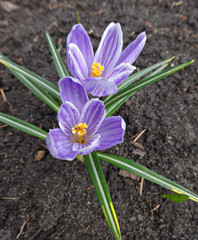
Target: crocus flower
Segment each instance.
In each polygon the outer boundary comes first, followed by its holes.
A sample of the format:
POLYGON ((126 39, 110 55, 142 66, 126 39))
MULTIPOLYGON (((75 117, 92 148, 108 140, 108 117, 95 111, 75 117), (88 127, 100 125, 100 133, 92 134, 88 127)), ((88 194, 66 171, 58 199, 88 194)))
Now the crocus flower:
POLYGON ((47 135, 46 140, 46 145, 52 156, 59 159, 69 160, 73 160, 77 154, 86 155, 95 150, 103 150, 111 147, 114 145, 122 142, 125 130, 125 122, 120 116, 114 116, 106 118, 106 111, 103 102, 97 98, 89 100, 86 92, 84 88, 78 80, 70 77, 65 77, 59 81, 59 86, 62 103, 57 116, 57 120, 60 128, 51 129, 47 135))
POLYGON ((146 36, 145 32, 140 33, 138 37, 122 52, 123 40, 121 27, 119 23, 115 23, 111 22, 107 27, 104 32, 101 40, 95 55, 94 54, 92 45, 89 37, 87 33, 81 24, 74 25, 72 29, 67 38, 67 60, 69 69, 72 75, 81 81, 82 85, 85 87, 86 91, 95 96, 101 97, 102 96, 113 95, 118 91, 117 86, 119 84, 123 81, 134 71, 135 67, 132 65, 142 50, 145 44, 146 40, 146 36))

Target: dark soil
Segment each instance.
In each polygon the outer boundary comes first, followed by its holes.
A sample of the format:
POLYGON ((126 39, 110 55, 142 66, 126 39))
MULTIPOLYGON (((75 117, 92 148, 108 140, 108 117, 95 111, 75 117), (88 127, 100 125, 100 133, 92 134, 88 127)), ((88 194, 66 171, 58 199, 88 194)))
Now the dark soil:
MULTIPOLYGON (((57 83, 59 79, 54 66, 45 37, 44 31, 48 29, 59 49, 64 60, 66 51, 65 46, 66 38, 71 28, 76 22, 76 11, 79 12, 81 22, 88 31, 92 30, 91 38, 95 51, 100 40, 101 35, 108 23, 112 21, 121 23, 124 36, 124 46, 128 45, 141 31, 146 30, 148 38, 144 49, 135 64, 140 69, 176 55, 173 65, 197 58, 198 54, 198 2, 193 0, 179 1, 152 0, 130 1, 119 0, 113 1, 64 1, 65 4, 58 4, 63 1, 52 0, 48 1, 40 0, 11 0, 18 6, 17 10, 9 9, 5 10, 5 2, 0 1, 0 51, 12 60, 47 78, 53 83, 57 83)), ((113 239, 112 235, 105 220, 84 164, 76 161, 69 162, 53 159, 43 146, 45 142, 20 132, 10 127, 0 127, 1 197, 11 197, 16 199, 1 199, 1 221, 0 240, 15 240, 23 224, 25 225, 19 239, 24 240, 113 239), (39 150, 45 150, 45 157, 39 161, 35 161, 35 156, 39 150)), ((139 92, 130 99, 117 113, 123 117, 127 124, 127 129, 124 143, 105 152, 133 159, 154 171, 184 186, 194 192, 198 193, 198 110, 198 76, 197 61, 191 66, 139 92), (144 129, 148 129, 138 141, 145 147, 146 155, 142 157, 131 152, 136 148, 128 140, 134 135, 140 132, 144 129)), ((170 239, 185 240, 198 240, 198 204, 190 200, 184 203, 175 203, 161 198, 162 194, 170 192, 148 181, 144 181, 143 196, 139 196, 139 181, 119 176, 119 169, 102 161, 103 167, 118 217, 122 234, 124 240, 130 239, 139 240, 147 239, 164 240, 170 239), (156 210, 150 211, 158 206, 156 210)), ((41 127, 46 131, 53 126, 52 120, 56 121, 56 114, 28 91, 4 66, 0 66, 0 85, 12 107, 15 116, 41 127)), ((12 114, 9 104, 5 102, 0 96, 0 112, 12 114)))

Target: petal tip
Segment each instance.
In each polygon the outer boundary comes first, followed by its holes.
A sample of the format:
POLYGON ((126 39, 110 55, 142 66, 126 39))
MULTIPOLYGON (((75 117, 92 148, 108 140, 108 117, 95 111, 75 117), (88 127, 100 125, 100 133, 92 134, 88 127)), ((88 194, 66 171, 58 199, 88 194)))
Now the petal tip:
POLYGON ((141 39, 143 40, 141 40, 143 44, 145 44, 147 36, 146 33, 146 31, 144 31, 140 33, 138 37, 141 39))
POLYGON ((70 33, 74 31, 79 27, 82 27, 83 28, 82 24, 80 23, 76 24, 72 27, 72 28, 70 33))
MULTIPOLYGON (((124 131, 126 130, 126 124, 124 120, 124 119, 121 118, 121 126, 124 131)), ((123 135, 124 135, 124 134, 123 133, 123 135)))

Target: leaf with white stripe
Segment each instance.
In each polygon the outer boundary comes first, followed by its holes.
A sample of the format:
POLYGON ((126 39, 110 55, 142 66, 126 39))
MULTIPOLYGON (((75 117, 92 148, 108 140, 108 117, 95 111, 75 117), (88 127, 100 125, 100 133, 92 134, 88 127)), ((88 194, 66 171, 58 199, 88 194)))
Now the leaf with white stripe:
POLYGON ((34 125, 27 122, 3 113, 1 111, 0 113, 0 122, 2 122, 10 126, 28 134, 39 138, 45 140, 46 140, 46 138, 47 132, 34 125))
POLYGON ((45 91, 41 88, 40 89, 29 80, 27 78, 20 74, 16 72, 9 68, 9 69, 12 73, 14 75, 28 88, 31 92, 43 102, 50 107, 56 112, 58 112, 60 105, 45 91))
POLYGON ((163 71, 168 65, 169 64, 165 64, 163 65, 154 71, 152 73, 148 75, 148 77, 153 76, 163 71))
POLYGON ((163 71, 159 73, 145 78, 136 83, 123 89, 116 94, 111 97, 106 103, 104 100, 104 102, 106 109, 106 116, 108 117, 112 115, 115 111, 119 109, 124 102, 135 93, 140 90, 147 86, 152 84, 170 75, 175 72, 180 70, 194 62, 194 60, 187 62, 173 67, 163 71))
POLYGON ((144 178, 159 185, 164 187, 177 193, 182 194, 188 196, 188 198, 194 201, 198 202, 198 195, 190 191, 176 183, 160 175, 137 163, 129 159, 128 159, 121 157, 111 155, 97 152, 98 158, 118 167, 122 169, 144 178))
POLYGON ((85 163, 96 192, 99 202, 101 206, 107 222, 116 240, 121 240, 121 235, 119 226, 116 214, 113 205, 108 187, 105 179, 104 174, 97 156, 96 152, 92 152, 91 154, 87 155, 84 156, 85 163))
POLYGON ((48 43, 53 59, 56 69, 60 78, 62 78, 66 76, 69 76, 69 74, 62 60, 58 51, 52 38, 48 32, 46 30, 46 36, 48 43))
MULTIPOLYGON (((128 78, 118 85, 118 91, 120 91, 125 88, 127 87, 137 80, 146 75, 152 72, 153 73, 151 74, 156 74, 162 71, 167 65, 167 63, 171 61, 171 60, 175 58, 173 57, 169 59, 153 65, 146 68, 136 73, 135 73, 128 77, 128 78), (152 71, 154 70, 157 70, 153 72, 152 71)), ((112 95, 105 97, 104 103, 107 103, 112 97, 113 99, 113 95, 112 95)))
POLYGON ((52 83, 36 74, 14 63, 4 56, 5 55, 0 54, 0 62, 6 66, 7 67, 29 79, 33 84, 41 87, 45 90, 49 92, 52 95, 58 99, 61 100, 59 90, 57 86, 56 86, 52 83))

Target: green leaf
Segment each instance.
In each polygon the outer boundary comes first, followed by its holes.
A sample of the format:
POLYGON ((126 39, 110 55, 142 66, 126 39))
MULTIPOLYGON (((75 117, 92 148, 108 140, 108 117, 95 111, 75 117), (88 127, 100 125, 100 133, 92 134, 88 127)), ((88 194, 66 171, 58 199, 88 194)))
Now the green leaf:
MULTIPOLYGON (((160 68, 163 67, 167 65, 167 63, 173 59, 175 58, 173 57, 169 59, 153 65, 146 68, 134 74, 133 74, 130 76, 124 81, 118 85, 118 91, 120 91, 130 85, 135 81, 148 74, 154 70, 157 69, 157 72, 159 69, 159 73, 161 70, 164 70, 160 68)), ((112 97, 113 99, 113 95, 111 96, 109 96, 105 98, 104 103, 107 103, 112 97)))
POLYGON ((163 65, 156 70, 150 74, 149 74, 148 78, 149 77, 153 76, 163 71, 168 65, 169 64, 165 64, 163 65))
POLYGON ((9 69, 12 73, 14 75, 28 88, 31 92, 43 102, 50 107, 56 112, 58 112, 60 106, 46 91, 42 90, 42 88, 40 89, 29 80, 22 75, 14 71, 10 68, 9 69))
POLYGON ((198 202, 198 195, 192 192, 172 181, 160 175, 137 163, 131 160, 121 157, 100 153, 97 152, 98 158, 116 166, 120 168, 130 172, 136 175, 144 178, 159 185, 164 187, 177 193, 182 194, 188 196, 188 198, 194 201, 198 202))
POLYGON ((29 79, 32 83, 43 88, 43 89, 47 91, 52 95, 58 99, 61 100, 58 87, 56 86, 52 83, 36 74, 14 63, 7 58, 1 54, 0 55, 0 62, 6 66, 7 67, 29 79))
POLYGON ((134 84, 123 89, 116 94, 112 96, 112 98, 106 102, 105 101, 106 112, 107 117, 112 115, 115 111, 119 109, 122 104, 130 97, 135 93, 140 90, 147 86, 160 80, 164 78, 177 71, 178 71, 194 62, 194 60, 181 64, 163 71, 153 76, 147 77, 134 84))
POLYGON ((81 23, 80 22, 80 18, 79 13, 80 12, 76 11, 77 20, 77 24, 81 23))
POLYGON ((52 54, 54 63, 57 71, 60 78, 62 78, 66 76, 69 76, 69 74, 64 64, 56 47, 52 38, 48 32, 47 31, 45 32, 48 43, 51 53, 52 54))
POLYGON ((115 211, 113 205, 108 187, 105 179, 104 174, 97 156, 96 152, 92 152, 91 154, 87 155, 84 156, 85 163, 95 189, 99 202, 101 206, 107 222, 116 240, 118 239, 121 240, 121 235, 119 226, 115 211))
POLYGON ((47 132, 43 130, 38 127, 27 122, 21 120, 15 117, 13 117, 9 115, 5 114, 1 112, 0 113, 0 122, 2 122, 10 126, 28 134, 32 135, 41 139, 46 140, 46 138, 47 132))
POLYGON ((8 200, 16 200, 16 198, 12 197, 1 197, 1 199, 8 200))
POLYGON ((173 194, 166 194, 162 195, 162 198, 166 198, 172 201, 177 202, 184 202, 188 200, 189 199, 187 195, 175 193, 173 194))

